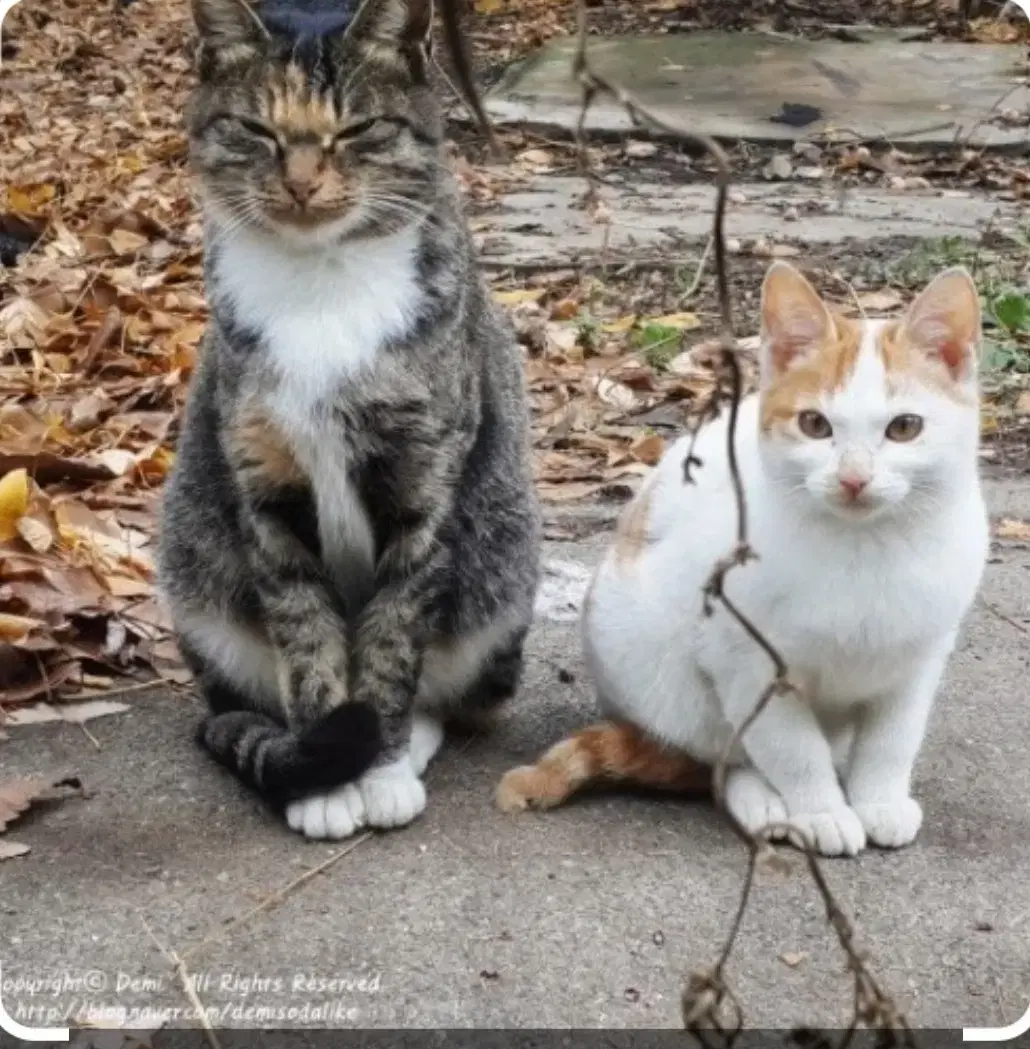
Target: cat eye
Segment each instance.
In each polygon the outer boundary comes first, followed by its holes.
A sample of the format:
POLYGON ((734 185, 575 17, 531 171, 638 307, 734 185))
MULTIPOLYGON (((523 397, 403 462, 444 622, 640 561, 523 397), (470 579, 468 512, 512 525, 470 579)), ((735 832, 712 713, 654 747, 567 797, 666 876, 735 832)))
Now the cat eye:
POLYGON ((223 124, 231 128, 242 129, 273 148, 278 154, 282 148, 280 138, 274 129, 259 120, 245 116, 231 113, 218 113, 210 120, 210 125, 223 124))
POLYGON ((278 145, 279 143, 279 138, 276 132, 271 128, 260 121, 247 117, 239 116, 235 118, 239 124, 252 134, 258 137, 267 139, 278 145))
POLYGON ((833 432, 831 424, 822 413, 812 410, 805 410, 798 413, 797 420, 799 428, 804 435, 812 439, 821 440, 831 437, 833 432))
POLYGON ((352 124, 336 133, 333 139, 334 146, 361 140, 361 144, 376 144, 386 142, 397 134, 403 122, 399 119, 384 117, 374 117, 352 124))
POLYGON ((924 421, 922 417, 914 414, 901 414, 890 421, 885 432, 887 438, 893 441, 901 443, 911 441, 923 431, 924 421))

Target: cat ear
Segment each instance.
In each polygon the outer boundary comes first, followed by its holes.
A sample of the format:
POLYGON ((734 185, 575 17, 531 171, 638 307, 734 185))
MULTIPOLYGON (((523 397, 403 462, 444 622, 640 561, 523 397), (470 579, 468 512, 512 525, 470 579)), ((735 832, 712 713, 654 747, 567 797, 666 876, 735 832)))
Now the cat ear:
POLYGON ((192 10, 195 23, 204 45, 209 46, 217 51, 242 46, 254 46, 267 34, 250 0, 192 0, 192 10))
POLYGON ((806 355, 834 335, 834 327, 831 315, 815 289, 801 273, 789 264, 779 261, 770 265, 763 283, 761 302, 761 339, 763 363, 774 374, 786 369, 797 359, 806 355))
POLYGON ((369 35, 381 41, 405 45, 429 46, 433 15, 433 0, 362 0, 351 31, 363 35, 369 35))
POLYGON ((902 323, 902 327, 912 345, 944 363, 953 377, 959 379, 969 376, 974 367, 981 336, 981 318, 979 296, 971 275, 962 267, 953 267, 936 276, 911 305, 902 323))

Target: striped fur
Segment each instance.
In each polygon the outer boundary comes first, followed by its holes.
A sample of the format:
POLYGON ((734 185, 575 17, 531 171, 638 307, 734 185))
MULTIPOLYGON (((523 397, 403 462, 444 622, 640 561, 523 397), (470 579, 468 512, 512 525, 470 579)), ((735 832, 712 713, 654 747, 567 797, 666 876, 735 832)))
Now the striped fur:
POLYGON ((282 810, 289 827, 311 837, 344 837, 362 826, 395 827, 417 816, 427 801, 420 777, 441 739, 440 721, 461 712, 476 714, 508 699, 517 689, 537 578, 539 515, 532 491, 521 353, 477 268, 459 191, 445 164, 441 114, 425 69, 431 4, 422 0, 264 0, 192 0, 201 38, 198 85, 190 112, 190 151, 204 206, 209 327, 182 424, 176 462, 165 491, 160 555, 162 588, 183 652, 212 711, 197 736, 212 757, 282 810))

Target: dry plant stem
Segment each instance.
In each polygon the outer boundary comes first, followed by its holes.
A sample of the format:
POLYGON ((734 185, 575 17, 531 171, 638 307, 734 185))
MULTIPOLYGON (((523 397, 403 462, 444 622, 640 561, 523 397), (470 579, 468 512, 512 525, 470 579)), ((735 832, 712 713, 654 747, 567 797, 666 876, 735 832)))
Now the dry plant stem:
POLYGON ((579 41, 572 72, 584 91, 577 130, 580 158, 586 174, 590 175, 584 132, 588 108, 598 95, 606 95, 622 105, 634 126, 648 125, 708 152, 717 167, 717 191, 712 237, 721 325, 721 366, 713 394, 701 408, 684 463, 685 481, 690 484, 692 467, 701 466, 693 452, 700 427, 728 400, 729 408, 726 450, 737 510, 736 538, 732 551, 715 565, 704 589, 705 612, 712 615, 717 602, 769 657, 771 678, 749 715, 733 734, 713 772, 713 790, 717 804, 723 809, 738 836, 747 844, 750 855, 739 906, 716 967, 692 972, 683 996, 684 1025, 701 1045, 732 1045, 743 1027, 743 1011, 723 977, 747 908, 759 859, 771 848, 768 840, 773 834, 788 835, 804 852, 811 877, 825 905, 827 920, 835 933, 854 978, 852 1020, 841 1045, 847 1045, 860 1024, 878 1029, 883 1035, 877 1045, 912 1045, 911 1031, 891 997, 880 988, 855 945, 853 927, 830 889, 813 848, 790 827, 765 828, 759 835, 748 832, 725 805, 725 785, 730 755, 738 748, 745 733, 775 697, 794 691, 783 656, 763 633, 724 592, 727 574, 757 557, 749 543, 748 506, 737 454, 736 435, 743 389, 743 377, 734 337, 723 230, 730 174, 725 152, 711 139, 677 127, 649 112, 623 89, 597 73, 587 59, 586 11, 582 0, 579 9, 579 41), (721 1020, 730 1007, 729 1027, 721 1020), (718 1042, 711 1042, 712 1030, 718 1035, 718 1042))
POLYGON ((222 1049, 207 1012, 196 991, 196 982, 188 971, 184 960, 174 951, 166 947, 160 942, 147 922, 141 918, 141 922, 154 944, 175 970, 184 994, 197 1015, 211 1049, 222 1049))
POLYGON ((990 602, 985 599, 981 598, 981 602, 985 608, 998 618, 1022 633, 1030 635, 1030 629, 1024 624, 1019 622, 1009 615, 1003 612, 990 602))
POLYGON ((348 842, 346 846, 336 851, 320 864, 307 870, 283 887, 271 893, 260 903, 243 914, 233 919, 216 932, 185 952, 184 959, 189 961, 200 955, 203 951, 265 911, 280 904, 295 891, 317 876, 326 872, 340 860, 363 844, 374 835, 370 830, 348 842))
POLYGON ((930 125, 915 126, 889 135, 884 134, 862 135, 850 128, 837 128, 831 133, 814 134, 807 140, 828 146, 853 146, 882 144, 893 147, 895 143, 914 136, 950 130, 956 127, 954 120, 930 125), (846 138, 840 137, 846 135, 851 137, 846 138))
MULTIPOLYGON (((325 861, 305 871, 281 888, 271 893, 260 903, 243 914, 231 920, 216 932, 211 934, 198 944, 184 952, 183 959, 191 960, 233 931, 248 923, 251 919, 281 903, 294 892, 317 876, 326 872, 338 862, 374 836, 374 832, 369 830, 364 832, 330 855, 325 861)), ((462 754, 477 741, 478 734, 473 734, 457 748, 457 755, 462 754)), ((432 782, 435 773, 431 770, 425 778, 427 784, 432 782)))
POLYGON ((474 114, 482 130, 495 157, 499 159, 504 158, 504 152, 490 122, 475 84, 458 8, 458 0, 438 0, 444 32, 444 38, 453 63, 458 82, 462 90, 466 102, 474 114))
POLYGON ((702 284, 704 274, 714 242, 714 237, 710 236, 705 245, 701 256, 698 262, 694 278, 691 285, 683 294, 679 300, 680 306, 686 305, 698 292, 702 284))

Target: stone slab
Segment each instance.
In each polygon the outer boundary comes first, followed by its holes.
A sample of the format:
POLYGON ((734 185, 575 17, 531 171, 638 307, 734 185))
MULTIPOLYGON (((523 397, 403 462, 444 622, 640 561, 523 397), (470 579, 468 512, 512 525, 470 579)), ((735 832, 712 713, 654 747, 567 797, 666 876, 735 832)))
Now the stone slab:
MULTIPOLYGON (((795 40, 750 33, 705 32, 681 35, 591 38, 589 56, 597 72, 616 81, 660 117, 720 139, 775 144, 809 137, 814 133, 844 130, 861 138, 901 139, 910 146, 949 147, 958 139, 992 147, 1026 148, 1030 140, 1028 128, 1006 128, 984 123, 1009 89, 1002 108, 1030 107, 1030 92, 1025 85, 1025 49, 1017 45, 912 42, 878 35, 863 43, 795 40), (799 129, 771 120, 785 102, 819 107, 824 118, 799 129)), ((570 75, 576 40, 556 39, 508 73, 488 96, 488 111, 499 124, 524 123, 574 130, 579 117, 581 91, 570 75)), ((632 127, 622 106, 599 98, 590 110, 586 126, 590 131, 612 133, 627 131, 632 127)))
MULTIPOLYGON (((595 261, 601 257, 660 258, 680 240, 705 238, 711 230, 715 191, 710 185, 637 181, 630 176, 606 183, 602 191, 612 219, 609 228, 594 222, 581 206, 585 184, 582 178, 542 174, 501 199, 497 207, 477 221, 478 239, 482 260, 492 266, 553 263, 556 268, 577 261, 595 261)), ((842 193, 839 184, 743 183, 734 187, 726 217, 726 236, 744 241, 764 237, 775 243, 787 240, 816 244, 894 237, 932 238, 950 235, 974 239, 990 224, 997 228, 1017 228, 1020 205, 969 192, 950 194, 935 190, 889 190, 858 188, 842 193)))

